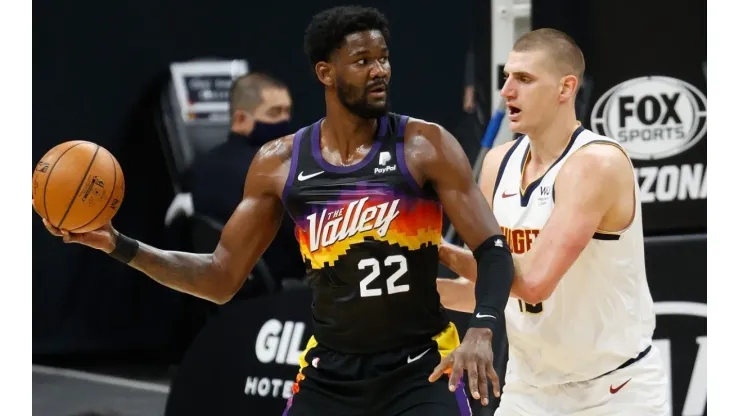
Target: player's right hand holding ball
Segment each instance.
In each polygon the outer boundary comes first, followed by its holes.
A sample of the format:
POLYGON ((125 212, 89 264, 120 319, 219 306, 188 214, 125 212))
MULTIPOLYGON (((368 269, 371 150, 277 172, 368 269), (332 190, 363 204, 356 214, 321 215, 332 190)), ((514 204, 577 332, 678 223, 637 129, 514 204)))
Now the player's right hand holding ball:
POLYGON ((71 233, 65 230, 61 230, 51 225, 51 223, 43 218, 43 222, 48 231, 54 236, 61 237, 65 243, 79 243, 105 252, 109 254, 114 250, 117 233, 109 222, 97 230, 81 233, 71 233))

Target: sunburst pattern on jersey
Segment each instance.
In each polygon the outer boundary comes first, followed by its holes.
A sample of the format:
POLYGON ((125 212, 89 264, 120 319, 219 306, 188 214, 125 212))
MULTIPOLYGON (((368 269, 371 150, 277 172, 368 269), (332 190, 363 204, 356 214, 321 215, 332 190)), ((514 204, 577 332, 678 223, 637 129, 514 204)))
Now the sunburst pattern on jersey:
POLYGON ((339 195, 328 195, 325 201, 311 203, 311 211, 296 220, 296 234, 304 260, 310 260, 312 269, 320 269, 327 266, 331 266, 354 245, 362 242, 367 239, 395 244, 410 250, 416 250, 425 245, 439 245, 441 240, 442 218, 442 208, 438 202, 394 192, 386 186, 365 182, 351 186, 355 189, 343 189, 339 195), (355 229, 361 228, 363 217, 372 219, 363 222, 369 226, 374 226, 379 215, 388 216, 392 209, 394 201, 398 201, 395 210, 399 214, 391 220, 386 233, 381 236, 381 230, 375 227, 352 234, 353 225, 355 229), (335 228, 340 237, 324 246, 319 242, 317 250, 311 252, 311 222, 308 218, 315 213, 314 219, 316 238, 321 239, 324 234, 331 235, 333 230, 327 230, 327 226, 335 228), (348 230, 344 234, 352 235, 342 236, 341 229, 348 230), (328 225, 336 218, 334 225, 328 225), (320 225, 322 214, 324 219, 320 225))

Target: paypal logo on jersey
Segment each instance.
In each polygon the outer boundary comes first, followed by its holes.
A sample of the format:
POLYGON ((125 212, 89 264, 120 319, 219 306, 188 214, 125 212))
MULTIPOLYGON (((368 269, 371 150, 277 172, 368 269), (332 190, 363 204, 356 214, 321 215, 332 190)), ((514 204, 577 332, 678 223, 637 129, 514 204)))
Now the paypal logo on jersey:
POLYGON ((379 158, 379 164, 382 168, 377 167, 373 170, 375 174, 383 174, 388 172, 392 172, 396 171, 397 166, 395 164, 386 166, 386 165, 391 159, 390 152, 385 151, 380 153, 379 158))
POLYGON ((384 166, 385 166, 388 161, 390 161, 391 157, 390 152, 384 151, 380 153, 379 158, 379 165, 384 166))
POLYGON ((393 172, 396 171, 396 165, 390 165, 392 166, 388 166, 381 168, 375 168, 374 171, 375 174, 381 174, 389 172, 393 172))

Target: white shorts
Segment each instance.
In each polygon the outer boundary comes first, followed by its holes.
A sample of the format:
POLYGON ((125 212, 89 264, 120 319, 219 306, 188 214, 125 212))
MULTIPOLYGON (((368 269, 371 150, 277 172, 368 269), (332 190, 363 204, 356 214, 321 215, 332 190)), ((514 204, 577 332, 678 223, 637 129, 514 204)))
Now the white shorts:
POLYGON ((507 373, 499 407, 494 416, 590 416, 613 415, 646 416, 669 416, 668 390, 669 384, 658 349, 653 346, 646 356, 633 364, 591 381, 571 383, 537 388, 524 383, 516 377, 516 370, 507 373))

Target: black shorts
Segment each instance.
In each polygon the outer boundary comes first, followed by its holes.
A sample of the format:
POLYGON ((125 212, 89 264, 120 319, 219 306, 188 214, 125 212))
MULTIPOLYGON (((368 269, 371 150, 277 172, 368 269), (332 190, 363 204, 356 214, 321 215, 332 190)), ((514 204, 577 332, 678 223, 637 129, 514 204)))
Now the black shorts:
POLYGON ((471 415, 470 407, 463 383, 453 393, 448 390, 448 379, 445 375, 432 384, 427 379, 441 359, 459 345, 459 336, 455 325, 451 322, 446 329, 425 344, 372 355, 343 354, 323 347, 312 337, 300 358, 300 369, 293 388, 293 395, 289 400, 283 416, 354 416, 450 416, 471 415))

